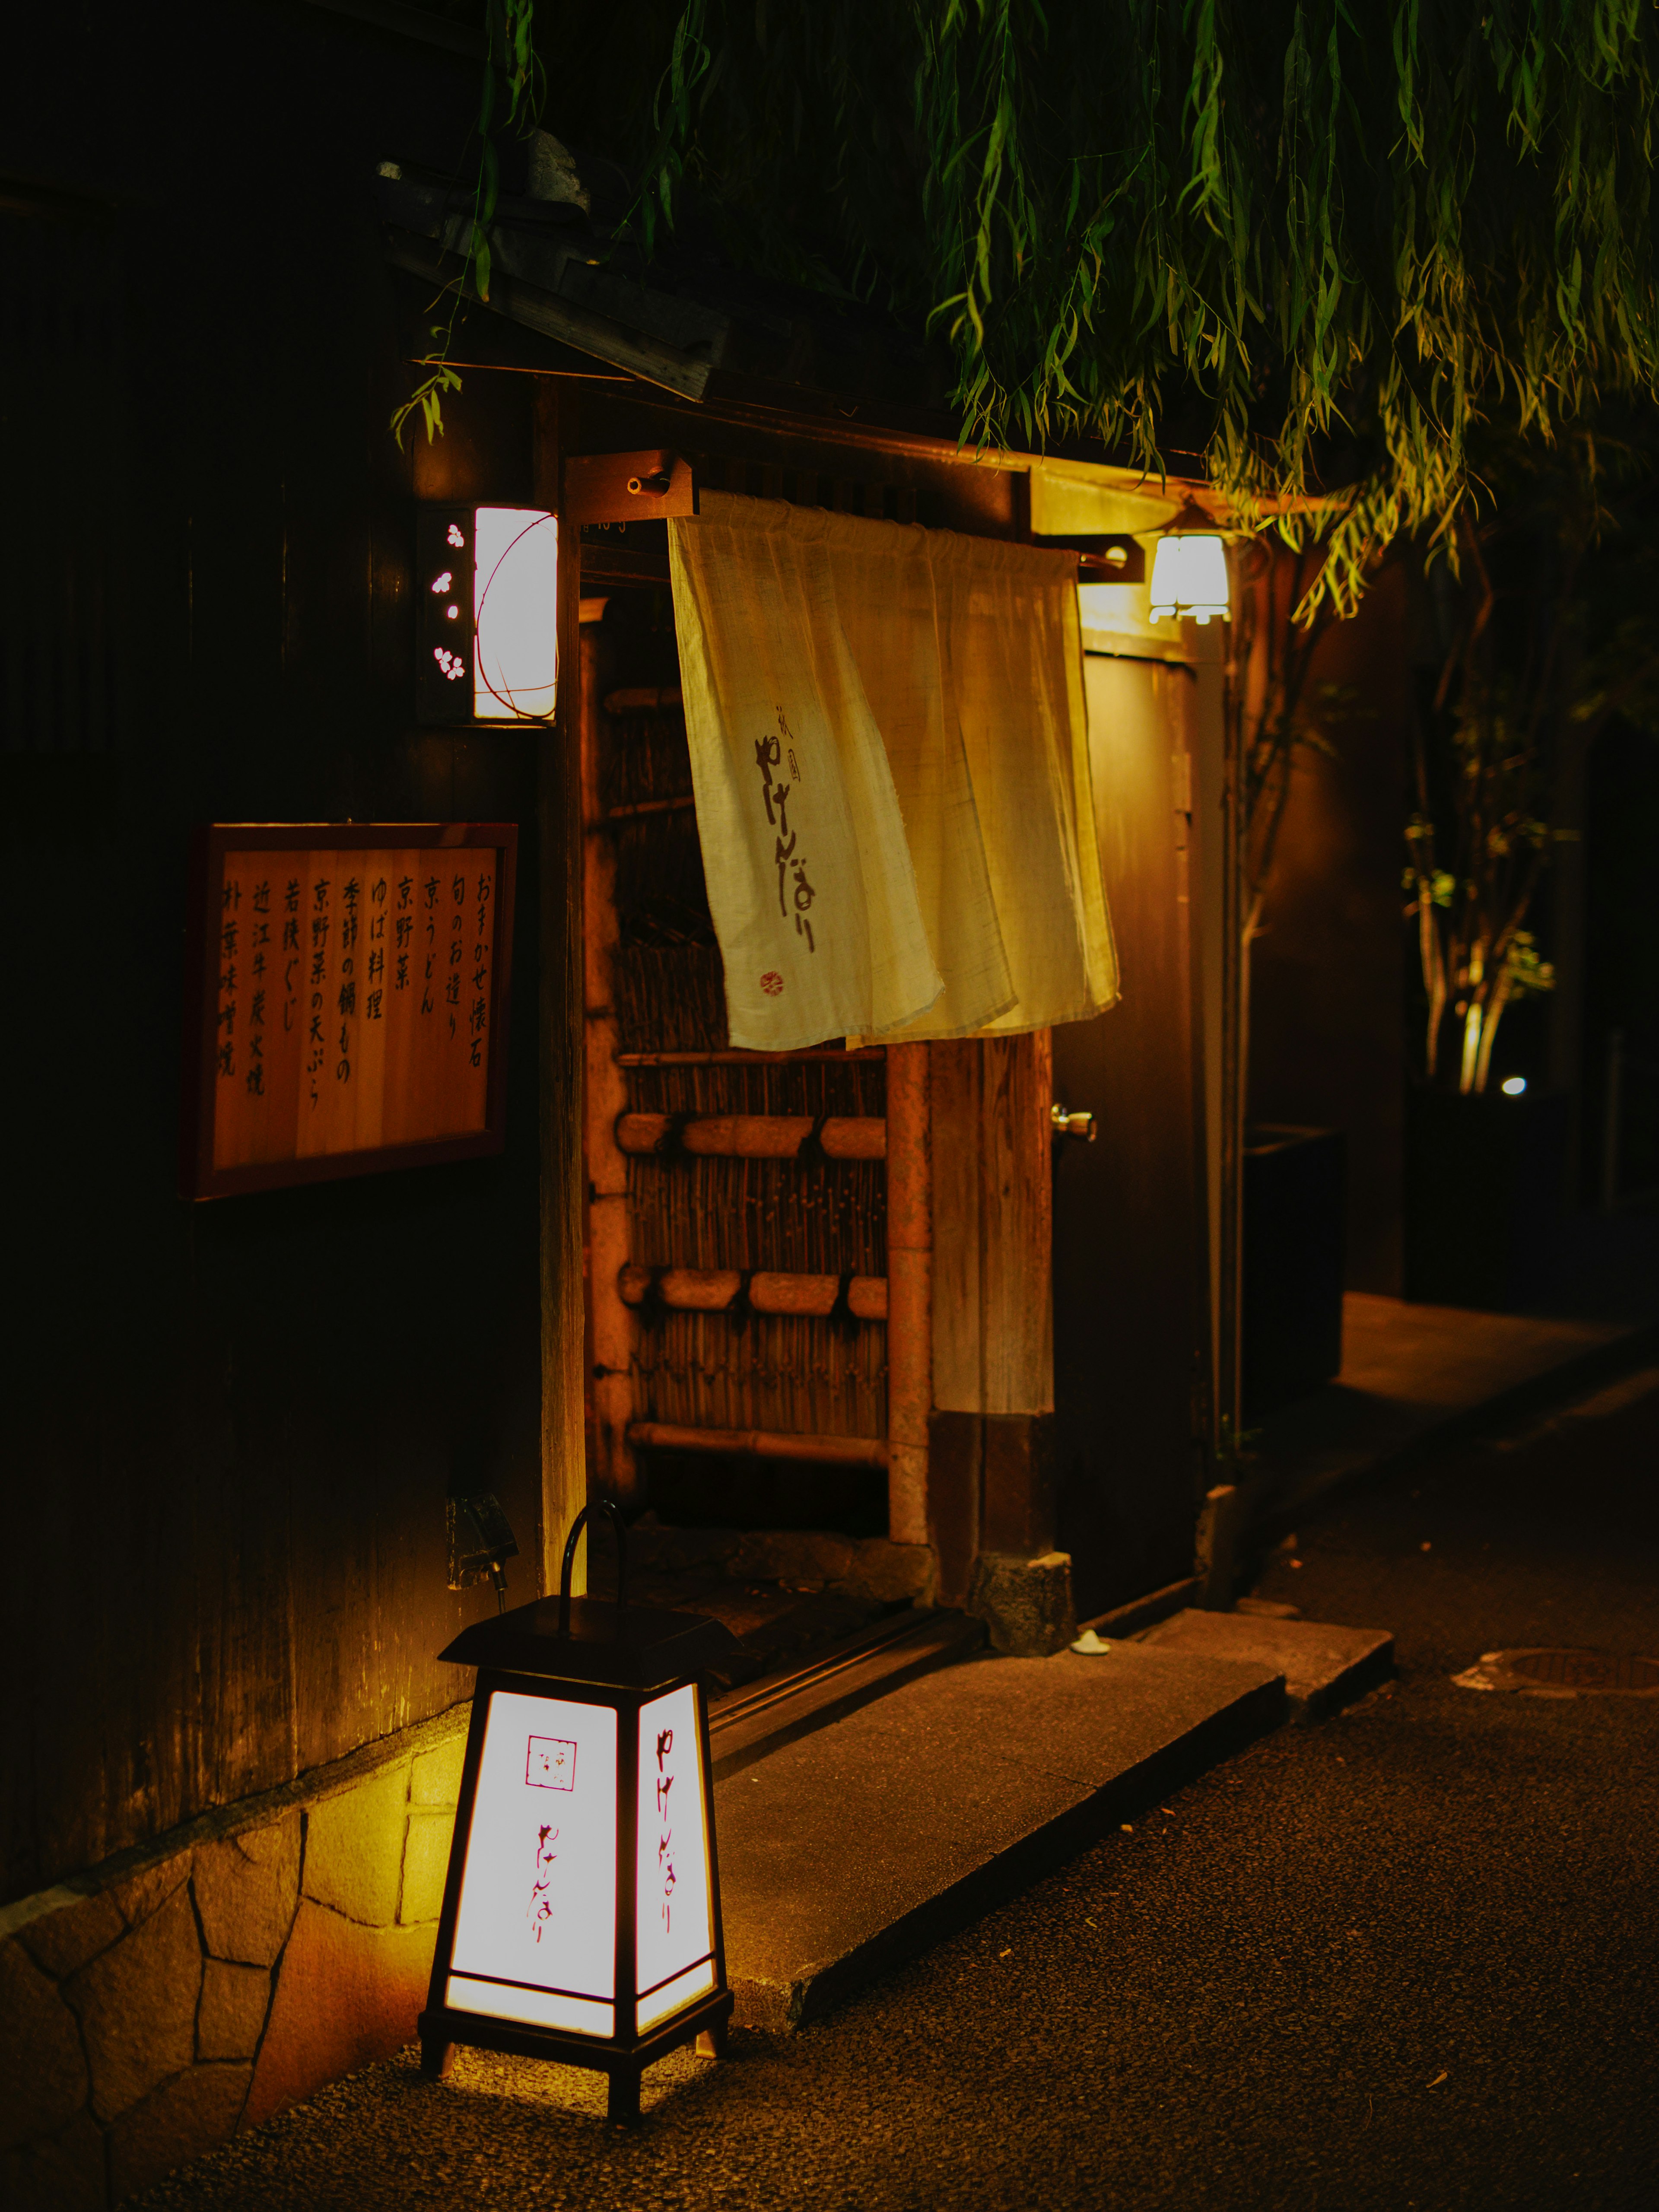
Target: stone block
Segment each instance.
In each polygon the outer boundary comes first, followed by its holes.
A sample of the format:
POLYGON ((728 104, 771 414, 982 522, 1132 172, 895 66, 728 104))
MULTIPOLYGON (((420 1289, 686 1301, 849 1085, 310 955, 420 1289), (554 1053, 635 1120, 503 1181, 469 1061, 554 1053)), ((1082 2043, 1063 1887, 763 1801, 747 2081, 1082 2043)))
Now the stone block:
POLYGON ((210 1959, 205 1962, 197 2030, 198 2057, 206 2062, 252 2059, 270 2005, 270 1974, 264 1967, 231 1964, 210 1959))
POLYGON ((276 1992, 242 2124, 250 2128, 356 2068, 395 2053, 415 2038, 416 2019, 427 1996, 435 1935, 434 1927, 378 1929, 364 1926, 320 1906, 303 1900, 277 1972, 276 1992))
POLYGON ((89 2085, 80 2034, 74 2017, 54 1984, 15 1940, 0 1944, 0 2148, 11 2149, 31 2137, 59 2130, 85 2102, 89 2085))
POLYGON ((107 2203, 104 2131, 88 2112, 82 2111, 53 2135, 37 2138, 21 2148, 0 2154, 0 2201, 9 2212, 104 2212, 107 2203))
POLYGON ((1068 1553, 1052 1552, 1032 1558, 995 1553, 981 1553, 975 1565, 967 1610, 986 1622, 992 1648, 1002 1655, 1022 1657, 1042 1657, 1062 1650, 1076 1634, 1068 1553))
POLYGON ((268 1825, 226 1839, 198 1846, 196 1854, 194 1893, 209 1954, 218 1958, 269 1967, 276 1960, 291 1927, 297 1900, 301 1857, 301 1816, 296 1810, 268 1825))
POLYGON ((398 1919, 404 1925, 434 1921, 440 1914, 453 1830, 453 1813, 447 1810, 412 1813, 409 1820, 398 1919))
POLYGON ((197 2065, 157 2088, 115 2122, 110 2132, 110 2179, 112 2201, 116 2203, 149 2186, 169 2172, 225 2142, 236 2131, 252 2070, 246 2065, 197 2065))
POLYGON ((1251 1614, 1221 1613, 1188 1608, 1143 1632, 1139 1641, 1163 1650, 1186 1652, 1272 1667, 1284 1674, 1287 1703, 1292 1719, 1316 1721, 1385 1679, 1393 1669, 1392 1632, 1251 1614))
POLYGON ((777 1583, 794 1590, 817 1591, 848 1575, 857 1550, 852 1540, 832 1533, 808 1531, 748 1532, 742 1535, 726 1565, 726 1571, 732 1578, 751 1582, 777 1583))
POLYGON ((130 1926, 136 1926, 148 1918, 188 1881, 191 1869, 191 1856, 187 1851, 153 1863, 125 1880, 111 1884, 107 1892, 130 1926))
POLYGON ((73 1972, 125 1934, 127 1923, 109 1895, 102 1893, 71 1899, 29 1923, 18 1937, 34 1960, 53 1976, 61 1977, 73 1972))
POLYGON ((408 1761, 374 1772, 310 1809, 307 1825, 303 1884, 305 1896, 367 1926, 386 1926, 396 1921, 400 1888, 410 1778, 408 1761))
POLYGON ((91 2071, 93 2111, 101 2119, 111 2120, 193 2061, 195 2020, 202 1977, 202 1955, 189 1893, 180 1888, 123 1939, 63 1984, 63 1993, 80 2018, 91 2071))
POLYGON ((412 1765, 410 1795, 410 1805, 453 1808, 457 1802, 466 1741, 465 1732, 462 1729, 448 1741, 416 1755, 412 1765))
POLYGON ((935 1556, 928 1546, 897 1544, 883 1538, 870 1538, 857 1543, 854 1560, 840 1588, 853 1595, 885 1604, 932 1597, 935 1556))

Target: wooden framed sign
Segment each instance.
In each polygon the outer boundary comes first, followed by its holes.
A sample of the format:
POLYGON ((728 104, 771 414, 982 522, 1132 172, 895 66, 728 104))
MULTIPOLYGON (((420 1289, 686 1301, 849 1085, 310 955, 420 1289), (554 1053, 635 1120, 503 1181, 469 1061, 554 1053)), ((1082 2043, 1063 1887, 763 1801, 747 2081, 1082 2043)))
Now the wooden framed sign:
POLYGON ((373 825, 216 824, 197 834, 188 955, 195 1006, 187 1030, 182 1181, 186 1197, 203 1199, 491 1153, 502 1149, 516 831, 514 824, 428 823, 373 825))

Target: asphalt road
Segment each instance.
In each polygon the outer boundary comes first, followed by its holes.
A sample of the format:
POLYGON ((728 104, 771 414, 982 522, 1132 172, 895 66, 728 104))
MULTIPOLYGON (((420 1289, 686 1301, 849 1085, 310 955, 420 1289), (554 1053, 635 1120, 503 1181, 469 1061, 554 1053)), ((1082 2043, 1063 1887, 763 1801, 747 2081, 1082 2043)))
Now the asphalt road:
POLYGON ((422 2083, 410 2057, 355 2076, 136 2200, 155 2212, 330 2212, 332 2208, 1008 2208, 1008 2212, 1410 2212, 1659 2209, 1659 1699, 1507 1696, 1456 1688, 1449 1676, 1499 1646, 1582 1644, 1659 1658, 1659 1386, 1520 1436, 1444 1454, 1310 1527, 1261 1587, 1317 1618, 1396 1631, 1398 1681, 1333 1721, 1267 1738, 1025 1896, 798 2037, 775 2045, 744 2037, 724 2065, 679 2057, 647 2079, 650 2116, 637 2134, 607 2130, 596 2081, 560 2070, 464 2054, 451 2083, 422 2083))

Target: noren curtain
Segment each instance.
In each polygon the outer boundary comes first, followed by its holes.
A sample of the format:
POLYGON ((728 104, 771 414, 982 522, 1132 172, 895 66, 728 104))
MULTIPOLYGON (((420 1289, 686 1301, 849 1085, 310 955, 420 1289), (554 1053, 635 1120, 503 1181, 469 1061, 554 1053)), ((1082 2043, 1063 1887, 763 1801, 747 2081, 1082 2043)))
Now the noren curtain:
POLYGON ((670 520, 671 567, 697 817, 734 1046, 786 1051, 836 1037, 906 1040, 1036 1028, 1096 1013, 1116 998, 1118 980, 1093 826, 1073 556, 708 491, 696 516, 670 520))

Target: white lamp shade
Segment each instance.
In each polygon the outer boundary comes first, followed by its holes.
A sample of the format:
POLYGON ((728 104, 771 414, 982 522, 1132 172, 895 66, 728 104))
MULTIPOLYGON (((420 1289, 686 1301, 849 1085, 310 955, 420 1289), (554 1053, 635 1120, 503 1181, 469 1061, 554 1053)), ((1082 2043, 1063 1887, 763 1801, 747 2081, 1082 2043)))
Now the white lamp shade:
POLYGON ((1155 550, 1150 592, 1150 620, 1190 617, 1203 625, 1213 617, 1226 620, 1230 613, 1229 582, 1224 544, 1219 534, 1185 533, 1160 537, 1155 550))
POLYGON ((695 1690, 689 1683, 643 1706, 639 1716, 636 1956, 639 2029, 642 2032, 714 1987, 714 1938, 699 1727, 695 1690))
POLYGON ((471 1809, 446 2001, 453 2009, 605 2037, 615 2033, 617 1716, 610 1705, 498 1691, 491 1697, 476 1795, 471 1809))
POLYGON ((481 506, 474 514, 474 717, 483 721, 550 717, 556 700, 558 525, 551 513, 481 506))

